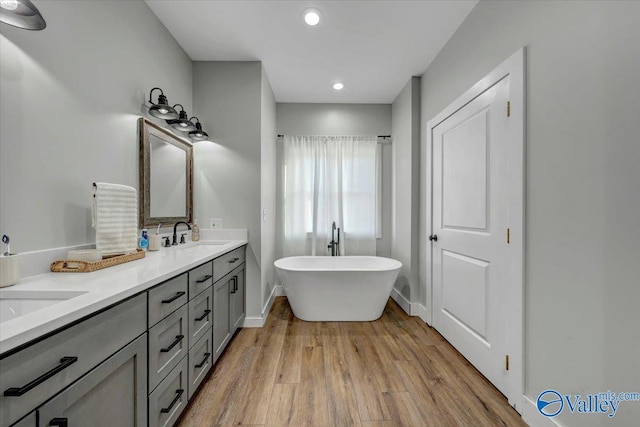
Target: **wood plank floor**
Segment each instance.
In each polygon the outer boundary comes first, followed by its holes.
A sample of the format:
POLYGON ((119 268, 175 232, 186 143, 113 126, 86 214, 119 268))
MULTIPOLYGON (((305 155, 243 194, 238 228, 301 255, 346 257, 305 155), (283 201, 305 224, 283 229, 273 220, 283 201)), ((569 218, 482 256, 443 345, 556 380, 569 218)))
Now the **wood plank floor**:
POLYGON ((243 328, 231 343, 181 418, 179 426, 222 426, 241 425, 264 426, 361 426, 365 427, 422 426, 527 426, 499 392, 449 344, 440 335, 417 318, 408 316, 391 298, 381 318, 373 322, 304 322, 294 317, 285 297, 278 297, 274 303, 264 328, 243 328))

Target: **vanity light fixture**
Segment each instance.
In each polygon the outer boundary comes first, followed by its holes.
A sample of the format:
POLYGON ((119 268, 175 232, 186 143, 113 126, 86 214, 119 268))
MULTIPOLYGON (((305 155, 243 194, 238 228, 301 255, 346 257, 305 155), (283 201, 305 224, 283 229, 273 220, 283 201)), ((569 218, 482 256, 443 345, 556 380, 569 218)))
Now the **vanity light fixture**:
POLYGON ((179 118, 178 112, 168 104, 168 101, 161 88, 155 87, 150 92, 149 103, 153 105, 149 109, 149 114, 153 116, 161 119, 170 120, 174 120, 179 118), (160 90, 161 93, 158 97, 158 103, 154 104, 152 100, 152 94, 154 90, 160 90))
POLYGON ((303 17, 304 21, 307 25, 312 27, 316 26, 320 23, 322 15, 322 13, 319 9, 313 8, 308 8, 303 11, 303 17))
POLYGON ((344 88, 344 84, 340 82, 337 82, 333 84, 333 89, 337 91, 342 90, 344 88))
POLYGON ((174 110, 176 106, 180 106, 181 110, 177 119, 173 120, 166 120, 167 123, 171 125, 172 128, 179 130, 183 132, 195 131, 196 127, 193 123, 188 120, 188 116, 184 108, 181 104, 176 104, 173 106, 174 110))
POLYGON ((36 6, 29 0, 0 0, 0 21, 15 27, 31 30, 42 30, 46 27, 46 23, 36 6))
POLYGON ((188 120, 191 121, 194 119, 198 120, 195 123, 196 130, 192 131, 189 132, 189 138, 195 141, 204 141, 208 140, 209 137, 207 133, 202 130, 202 126, 197 117, 192 117, 188 120))

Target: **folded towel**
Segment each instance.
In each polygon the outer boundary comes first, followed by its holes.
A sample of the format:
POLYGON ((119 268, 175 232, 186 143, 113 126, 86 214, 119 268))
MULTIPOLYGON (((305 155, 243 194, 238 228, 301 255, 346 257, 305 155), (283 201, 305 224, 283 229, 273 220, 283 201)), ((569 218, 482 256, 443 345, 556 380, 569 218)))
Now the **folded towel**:
POLYGON ((96 230, 96 249, 100 250, 103 255, 110 255, 125 254, 135 252, 137 248, 137 220, 138 215, 137 204, 138 200, 136 188, 123 185, 106 183, 95 183, 92 208, 92 225, 96 230))

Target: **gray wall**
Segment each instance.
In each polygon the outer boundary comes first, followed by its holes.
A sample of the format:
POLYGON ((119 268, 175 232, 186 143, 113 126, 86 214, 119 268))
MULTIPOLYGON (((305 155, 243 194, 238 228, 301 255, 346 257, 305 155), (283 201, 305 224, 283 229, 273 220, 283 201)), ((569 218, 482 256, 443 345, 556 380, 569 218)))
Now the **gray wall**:
POLYGON ((0 24, 0 149, 0 230, 12 236, 12 251, 21 252, 95 242, 95 232, 90 226, 90 205, 93 181, 113 182, 138 187, 138 152, 137 119, 142 113, 142 106, 152 86, 161 86, 172 103, 182 103, 188 112, 192 112, 192 62, 144 2, 64 1, 40 1, 37 5, 49 25, 44 31, 34 32, 0 24))
POLYGON ((403 265, 395 284, 395 289, 406 299, 410 302, 418 302, 420 293, 418 276, 419 268, 419 235, 413 226, 419 223, 420 177, 420 77, 412 77, 397 97, 392 105, 392 134, 393 138, 392 157, 392 207, 391 230, 391 257, 400 261, 403 265))
MULTIPOLYGON (((385 104, 321 104, 277 103, 277 134, 292 135, 387 135, 391 134, 391 105, 385 104)), ((391 256, 391 205, 392 201, 391 176, 391 145, 383 145, 382 154, 382 226, 381 230, 382 238, 377 240, 377 255, 382 256, 391 256)), ((277 147, 277 185, 276 189, 277 199, 277 237, 276 258, 282 257, 283 216, 281 211, 283 192, 282 168, 283 154, 283 144, 279 143, 277 147)))
MULTIPOLYGON (((526 393, 533 401, 543 389, 552 388, 567 394, 584 394, 605 391, 638 391, 640 380, 640 196, 638 188, 640 181, 640 2, 525 2, 481 1, 422 76, 421 138, 424 145, 426 122, 523 45, 527 47, 526 180, 525 373, 526 393)), ((640 403, 624 401, 613 420, 602 416, 572 415, 566 411, 556 418, 563 426, 635 425, 640 417, 640 403)))
POLYGON ((247 318, 261 315, 262 300, 261 271, 261 158, 262 66, 260 62, 194 62, 193 71, 194 95, 194 108, 202 121, 206 123, 211 143, 194 144, 194 183, 195 191, 194 204, 195 216, 204 224, 208 224, 209 218, 223 218, 223 228, 237 228, 248 229, 247 268, 247 318))
POLYGON ((271 87, 263 68, 262 70, 261 81, 261 191, 262 222, 261 227, 262 248, 261 252, 262 256, 261 265, 262 303, 263 307, 268 300, 274 285, 274 267, 276 244, 276 101, 271 87))

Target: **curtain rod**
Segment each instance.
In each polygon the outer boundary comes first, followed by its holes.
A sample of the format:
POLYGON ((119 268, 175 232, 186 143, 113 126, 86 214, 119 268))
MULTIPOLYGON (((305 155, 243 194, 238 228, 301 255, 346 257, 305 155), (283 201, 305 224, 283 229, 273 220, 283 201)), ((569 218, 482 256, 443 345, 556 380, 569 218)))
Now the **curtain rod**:
MULTIPOLYGON (((391 144, 392 142, 392 140, 391 135, 377 135, 377 138, 385 140, 383 142, 379 142, 379 143, 384 144, 391 144)), ((277 137, 278 139, 282 139, 285 135, 281 134, 278 134, 277 137)), ((336 135, 321 135, 324 136, 338 136, 336 135)), ((318 135, 313 135, 316 136, 318 135)))

